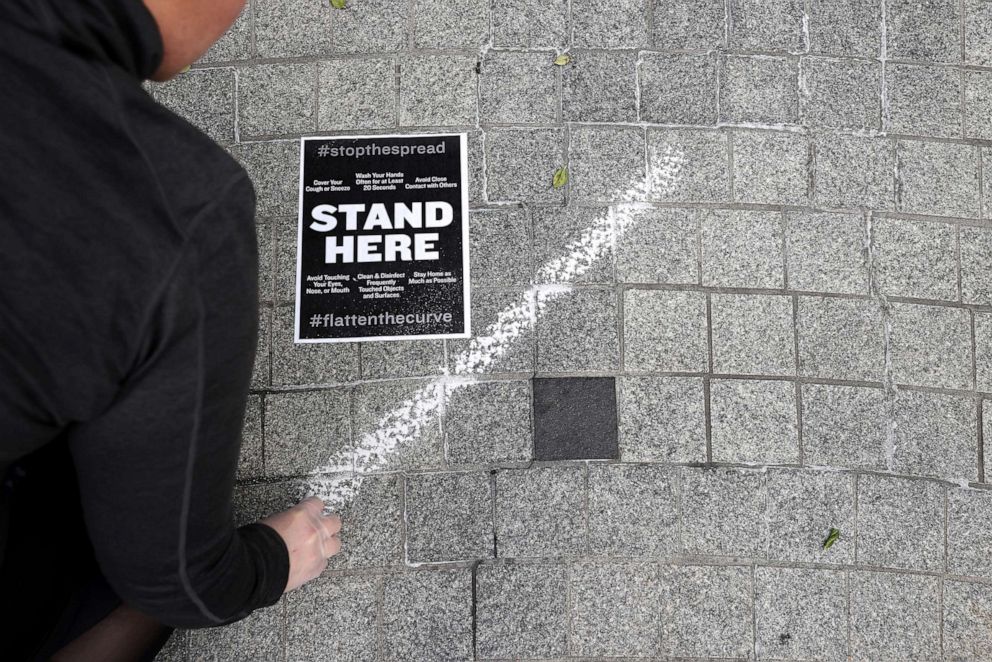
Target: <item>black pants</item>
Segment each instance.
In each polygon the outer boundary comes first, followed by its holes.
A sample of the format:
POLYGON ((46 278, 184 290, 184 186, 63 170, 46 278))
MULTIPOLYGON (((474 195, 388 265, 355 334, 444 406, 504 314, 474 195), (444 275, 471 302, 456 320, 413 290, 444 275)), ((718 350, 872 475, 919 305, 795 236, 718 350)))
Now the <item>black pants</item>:
MULTIPOLYGON (((0 659, 25 662, 45 660, 99 622, 121 604, 121 600, 106 582, 97 565, 83 519, 75 470, 65 442, 57 439, 11 465, 0 483, 1 496, 9 502, 9 529, 0 575, 0 611, 5 612, 0 627, 0 659)), ((151 662, 168 639, 168 633, 141 660, 151 662)))

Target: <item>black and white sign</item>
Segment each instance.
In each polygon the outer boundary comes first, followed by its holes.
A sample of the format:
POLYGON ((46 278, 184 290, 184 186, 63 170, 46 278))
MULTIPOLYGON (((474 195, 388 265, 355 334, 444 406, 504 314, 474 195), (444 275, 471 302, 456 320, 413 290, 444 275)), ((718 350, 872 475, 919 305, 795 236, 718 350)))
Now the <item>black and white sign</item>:
POLYGON ((467 134, 417 135, 310 137, 301 140, 300 193, 296 294, 295 341, 300 343, 469 337, 469 288, 467 160, 467 134))

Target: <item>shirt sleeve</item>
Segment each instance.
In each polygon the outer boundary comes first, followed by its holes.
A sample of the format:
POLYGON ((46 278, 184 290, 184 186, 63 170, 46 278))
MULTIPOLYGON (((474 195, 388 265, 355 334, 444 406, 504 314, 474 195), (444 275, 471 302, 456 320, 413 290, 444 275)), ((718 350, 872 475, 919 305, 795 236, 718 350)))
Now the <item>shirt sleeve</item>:
POLYGON ((140 355, 111 405, 98 416, 69 430, 69 443, 78 474, 84 516, 98 562, 109 583, 126 603, 173 627, 197 628, 231 623, 279 600, 288 581, 289 557, 285 542, 272 528, 260 523, 235 528, 232 501, 242 426, 258 333, 257 254, 254 229, 249 221, 240 229, 217 232, 232 220, 213 217, 188 242, 143 328, 140 355))

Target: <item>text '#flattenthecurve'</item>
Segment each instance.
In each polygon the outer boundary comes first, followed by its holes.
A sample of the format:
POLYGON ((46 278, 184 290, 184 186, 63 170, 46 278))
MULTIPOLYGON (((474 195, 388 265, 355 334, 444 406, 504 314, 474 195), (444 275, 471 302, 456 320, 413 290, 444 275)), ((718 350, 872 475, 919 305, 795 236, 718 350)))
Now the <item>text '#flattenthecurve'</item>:
POLYGON ((450 312, 440 313, 416 313, 396 314, 387 312, 376 315, 336 315, 332 313, 314 314, 310 316, 310 324, 311 328, 335 327, 393 326, 406 324, 413 325, 449 323, 453 320, 450 312))

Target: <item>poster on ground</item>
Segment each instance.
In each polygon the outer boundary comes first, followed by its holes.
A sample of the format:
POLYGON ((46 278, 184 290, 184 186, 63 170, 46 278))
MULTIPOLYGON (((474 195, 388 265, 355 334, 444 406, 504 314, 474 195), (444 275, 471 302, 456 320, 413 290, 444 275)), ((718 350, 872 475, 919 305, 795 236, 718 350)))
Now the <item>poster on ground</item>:
POLYGON ((308 137, 301 139, 299 216, 298 220, 295 337, 297 343, 466 338, 470 331, 470 305, 468 236, 467 135, 445 134, 308 137))

